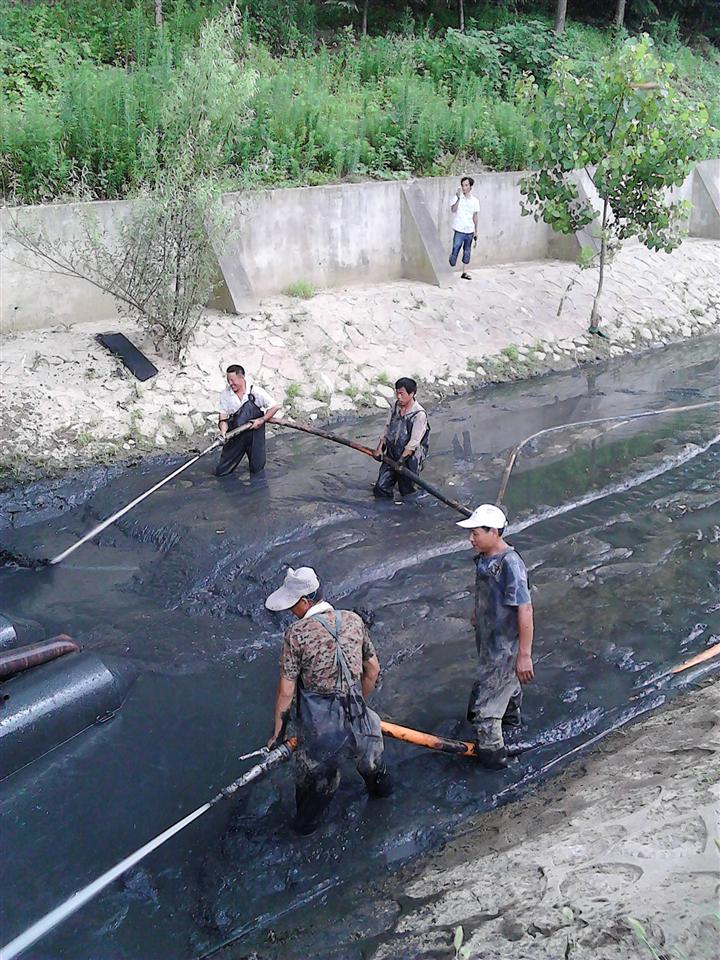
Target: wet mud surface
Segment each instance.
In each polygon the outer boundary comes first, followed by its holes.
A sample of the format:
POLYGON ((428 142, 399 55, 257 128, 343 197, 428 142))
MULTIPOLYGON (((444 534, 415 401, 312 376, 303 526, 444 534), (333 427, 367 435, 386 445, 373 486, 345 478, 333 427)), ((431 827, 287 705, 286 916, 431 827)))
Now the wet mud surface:
MULTIPOLYGON (((9 872, 0 909, 3 943, 142 843, 202 803, 246 768, 235 758, 265 742, 270 730, 282 622, 262 604, 287 564, 315 566, 332 601, 365 612, 385 671, 373 704, 383 717, 447 735, 469 735, 462 718, 473 673, 471 552, 451 510, 424 496, 402 505, 372 500, 373 463, 356 453, 310 437, 282 435, 270 441, 267 476, 250 481, 245 472, 218 482, 204 460, 56 568, 0 570, 0 610, 40 621, 48 633, 68 632, 88 650, 131 659, 141 672, 119 714, 0 783, 0 806, 9 872)), ((322 831, 300 841, 291 834, 292 771, 285 767, 199 820, 32 949, 33 958, 196 958, 239 936, 223 956, 275 955, 267 937, 281 937, 284 957, 356 957, 394 925, 395 904, 347 903, 348 893, 440 844, 470 817, 516 796, 519 790, 562 767, 562 756, 626 720, 658 706, 673 693, 661 674, 720 638, 720 414, 717 407, 619 425, 570 429, 535 441, 520 457, 507 496, 516 545, 530 567, 536 616, 536 682, 526 690, 524 725, 513 737, 525 750, 506 772, 488 772, 463 761, 392 742, 386 748, 400 784, 393 799, 367 803, 359 778, 348 772, 322 831)), ((432 444, 425 476, 468 505, 494 498, 507 454, 513 445, 544 426, 720 398, 720 344, 710 338, 601 369, 487 389, 432 410, 432 444)), ((157 481, 179 461, 151 461, 127 471, 99 472, 0 496, 2 549, 36 559, 54 556, 105 516, 157 481)), ((382 427, 382 417, 343 426, 344 435, 372 443, 382 427)))

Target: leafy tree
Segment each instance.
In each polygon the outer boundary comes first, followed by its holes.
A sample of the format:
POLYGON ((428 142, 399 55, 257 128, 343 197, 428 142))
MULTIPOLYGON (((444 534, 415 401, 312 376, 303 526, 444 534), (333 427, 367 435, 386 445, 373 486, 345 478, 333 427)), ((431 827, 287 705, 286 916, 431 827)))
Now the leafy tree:
POLYGON ((590 201, 581 198, 572 172, 584 168, 593 180, 601 202, 600 250, 591 263, 598 266, 598 282, 590 319, 590 332, 599 333, 600 303, 606 266, 626 238, 635 237, 651 250, 670 252, 681 243, 688 204, 672 201, 667 191, 683 182, 696 162, 705 157, 717 140, 717 132, 710 127, 705 105, 688 101, 673 82, 674 66, 657 59, 652 40, 647 35, 628 41, 607 56, 593 75, 565 57, 558 62, 545 95, 540 94, 532 79, 526 80, 526 96, 535 113, 534 138, 530 146, 532 173, 521 182, 523 214, 541 218, 559 232, 570 234, 592 223, 596 216, 590 201))
POLYGON ((558 35, 564 33, 567 13, 567 0, 556 0, 556 7, 554 31, 558 35))

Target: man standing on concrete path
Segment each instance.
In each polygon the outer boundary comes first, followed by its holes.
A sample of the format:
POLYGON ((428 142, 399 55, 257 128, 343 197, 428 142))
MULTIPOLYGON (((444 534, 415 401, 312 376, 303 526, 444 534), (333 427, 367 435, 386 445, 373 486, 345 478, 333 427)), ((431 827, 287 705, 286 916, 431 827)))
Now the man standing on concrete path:
MULTIPOLYGON (((456 197, 451 203, 451 210, 454 214, 452 226, 454 231, 452 249, 449 259, 450 266, 455 267, 460 249, 463 248, 462 262, 467 268, 471 258, 471 247, 473 240, 477 243, 478 223, 478 216, 480 207, 479 200, 471 193, 475 181, 472 177, 466 176, 461 179, 461 186, 456 192, 456 197)), ((461 278, 468 280, 472 279, 470 274, 465 270, 461 274, 461 278)))
MULTIPOLYGON (((413 378, 403 377, 395 382, 396 401, 391 410, 382 436, 375 450, 375 455, 379 456, 383 452, 392 459, 401 463, 414 473, 420 472, 428 452, 430 428, 425 410, 416 400, 417 384, 413 378)), ((392 498, 396 482, 400 493, 403 497, 412 494, 416 489, 412 481, 383 463, 380 468, 373 492, 375 496, 392 498)))
POLYGON ((291 611, 298 621, 285 631, 280 660, 280 677, 276 697, 273 732, 267 747, 277 746, 284 737, 292 703, 297 690, 298 747, 295 753, 296 771, 296 813, 294 828, 301 834, 311 834, 319 825, 340 783, 340 763, 343 756, 350 753, 371 797, 388 797, 392 791, 392 781, 383 761, 384 746, 379 716, 367 706, 366 699, 373 691, 381 669, 364 621, 354 612, 335 609, 321 598, 319 577, 311 567, 294 569, 288 568, 283 585, 266 599, 265 606, 272 611, 291 611))
POLYGON ((458 526, 470 529, 469 540, 476 553, 476 585, 474 614, 471 620, 475 628, 479 670, 468 704, 468 719, 474 726, 479 759, 487 766, 494 768, 505 767, 507 760, 502 725, 519 726, 522 697, 521 685, 530 682, 534 676, 532 657, 533 625, 533 612, 525 564, 514 548, 502 539, 507 518, 501 509, 491 504, 483 504, 476 509, 470 517, 459 522, 458 526))
POLYGON ((219 396, 219 438, 224 445, 220 459, 215 471, 215 476, 224 476, 234 471, 244 456, 248 456, 250 474, 257 474, 263 470, 266 462, 265 447, 265 425, 280 408, 266 391, 255 385, 247 385, 244 368, 236 363, 228 367, 226 373, 227 385, 219 396), (228 441, 224 439, 227 432, 246 423, 252 423, 252 428, 228 441))

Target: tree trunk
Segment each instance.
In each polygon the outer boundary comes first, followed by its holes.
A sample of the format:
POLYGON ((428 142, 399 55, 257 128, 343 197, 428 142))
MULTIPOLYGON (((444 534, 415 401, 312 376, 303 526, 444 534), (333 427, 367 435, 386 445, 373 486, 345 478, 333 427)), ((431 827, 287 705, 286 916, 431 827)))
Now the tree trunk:
POLYGON ((567 0, 557 0, 554 32, 559 35, 564 33, 567 10, 567 0))
POLYGON ((163 26, 163 0, 155 0, 155 24, 157 28, 161 29, 163 26))
POLYGON ((362 36, 366 36, 367 32, 368 14, 369 0, 364 0, 362 12, 362 19, 361 30, 362 36))
POLYGON ((618 28, 623 26, 625 13, 626 0, 616 0, 616 6, 614 20, 614 25, 618 28))
POLYGON ((609 207, 608 200, 604 198, 603 208, 601 243, 599 266, 599 277, 597 289, 594 297, 590 320, 590 332, 594 333, 598 331, 601 318, 599 310, 599 305, 603 287, 606 256, 607 252, 606 231, 609 207))
POLYGON ((464 4, 464 0, 458 0, 459 28, 460 32, 465 32, 465 23, 464 4))

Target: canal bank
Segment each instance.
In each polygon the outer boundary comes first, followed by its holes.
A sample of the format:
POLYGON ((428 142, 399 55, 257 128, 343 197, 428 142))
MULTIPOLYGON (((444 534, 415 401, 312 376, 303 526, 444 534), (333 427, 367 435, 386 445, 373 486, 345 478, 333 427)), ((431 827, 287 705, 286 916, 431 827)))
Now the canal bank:
POLYGON ((655 957, 691 957, 695 960, 716 960, 720 931, 717 891, 720 857, 717 843, 720 833, 720 683, 695 687, 658 713, 612 735, 552 781, 523 799, 468 822, 442 852, 405 870, 383 889, 387 926, 379 948, 370 943, 367 955, 375 960, 414 960, 452 956, 452 942, 457 926, 462 926, 469 959, 604 960, 638 960, 655 957))
POLYGON ((135 323, 123 320, 37 329, 5 335, 0 356, 0 425, 4 438, 0 468, 5 484, 60 472, 71 466, 108 465, 151 453, 187 451, 215 434, 217 394, 222 389, 224 368, 231 363, 243 363, 251 380, 269 389, 291 417, 319 422, 387 409, 393 396, 392 383, 401 374, 417 378, 422 402, 440 401, 492 383, 519 380, 639 353, 720 330, 720 241, 693 238, 668 256, 628 244, 613 263, 606 281, 603 308, 605 340, 586 333, 596 275, 566 261, 536 261, 473 269, 471 282, 456 278, 447 288, 405 280, 319 292, 307 300, 279 296, 263 300, 256 312, 239 316, 210 311, 204 315, 181 364, 171 364, 135 323), (140 384, 94 340, 97 333, 123 332, 157 364, 160 374, 140 384))

